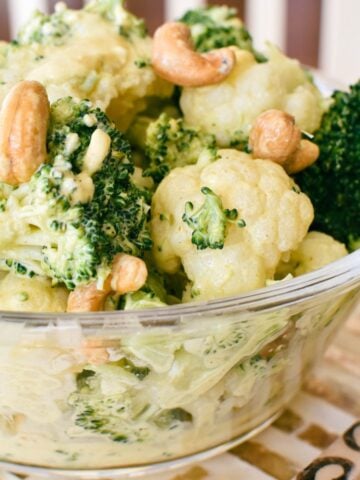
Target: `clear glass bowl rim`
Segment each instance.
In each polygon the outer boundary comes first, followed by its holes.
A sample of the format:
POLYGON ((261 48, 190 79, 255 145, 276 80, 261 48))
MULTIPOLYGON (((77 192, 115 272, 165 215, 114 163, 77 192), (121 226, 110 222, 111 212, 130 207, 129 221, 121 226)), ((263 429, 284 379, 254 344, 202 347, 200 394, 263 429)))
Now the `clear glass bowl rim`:
POLYGON ((41 327, 59 322, 64 325, 70 320, 79 322, 84 328, 98 326, 114 326, 128 330, 142 330, 143 326, 152 327, 168 327, 177 324, 179 320, 184 321, 188 317, 202 317, 220 315, 233 312, 260 311, 284 307, 305 301, 336 290, 343 292, 349 291, 360 285, 360 249, 315 271, 287 280, 280 281, 266 287, 235 296, 205 301, 189 303, 143 310, 101 312, 91 313, 32 313, 0 311, 0 320, 9 322, 20 323, 26 322, 27 326, 41 327))

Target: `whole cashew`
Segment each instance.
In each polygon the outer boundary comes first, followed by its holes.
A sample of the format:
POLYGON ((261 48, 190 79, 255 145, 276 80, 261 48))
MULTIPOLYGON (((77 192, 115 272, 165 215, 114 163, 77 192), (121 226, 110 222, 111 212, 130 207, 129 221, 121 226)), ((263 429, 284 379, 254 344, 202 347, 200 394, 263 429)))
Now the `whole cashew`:
POLYGON ((5 97, 0 114, 0 181, 13 185, 27 182, 40 165, 46 162, 47 157, 46 144, 46 139, 50 108, 46 90, 40 83, 33 81, 24 81, 15 85, 5 97))
POLYGON ((288 174, 296 173, 306 168, 316 161, 319 155, 319 149, 316 144, 307 140, 301 140, 301 130, 296 126, 294 117, 285 112, 275 109, 271 109, 260 114, 256 119, 250 133, 249 142, 252 152, 254 158, 268 159, 280 164, 284 167, 288 174))
POLYGON ((174 22, 168 22, 157 29, 154 35, 152 62, 153 68, 159 76, 177 85, 188 87, 196 87, 214 84, 220 82, 226 78, 232 70, 235 63, 235 56, 233 52, 230 48, 221 48, 207 53, 201 54, 194 51, 192 42, 190 29, 185 24, 174 22))
POLYGON ((114 260, 111 273, 106 280, 102 290, 97 289, 96 281, 87 285, 78 287, 69 295, 67 307, 67 312, 92 312, 104 310, 104 305, 107 297, 111 292, 115 292, 121 295, 139 290, 145 284, 147 277, 147 268, 144 261, 136 257, 125 254, 118 254, 114 260))

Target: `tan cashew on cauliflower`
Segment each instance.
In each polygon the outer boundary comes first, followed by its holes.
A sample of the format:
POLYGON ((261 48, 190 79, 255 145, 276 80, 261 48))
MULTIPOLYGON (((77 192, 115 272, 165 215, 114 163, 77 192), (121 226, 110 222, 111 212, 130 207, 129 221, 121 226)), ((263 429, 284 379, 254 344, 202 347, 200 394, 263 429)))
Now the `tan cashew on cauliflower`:
POLYGON ((293 115, 300 129, 311 133, 319 127, 324 108, 322 96, 301 66, 298 61, 287 57, 272 45, 267 52, 268 62, 258 63, 250 52, 232 47, 236 57, 235 66, 227 78, 219 84, 197 88, 184 88, 181 97, 181 106, 187 123, 198 127, 209 133, 215 134, 219 144, 223 146, 230 146, 245 140, 249 133, 252 125, 258 115, 269 109, 279 109, 293 115))
POLYGON ((226 78, 230 73, 234 66, 235 60, 235 56, 233 52, 230 48, 221 48, 207 53, 201 54, 194 51, 191 39, 191 31, 186 25, 176 22, 169 22, 158 28, 154 36, 153 55, 152 64, 157 74, 161 77, 175 84, 190 87, 196 87, 218 83, 226 78))
POLYGON ((273 161, 282 165, 289 174, 294 174, 308 167, 316 161, 319 155, 319 147, 314 143, 305 139, 301 139, 301 132, 299 128, 295 123, 295 118, 287 113, 276 109, 272 109, 264 112, 257 117, 250 132, 249 143, 254 158, 268 159, 273 161))
POLYGON ((154 242, 153 254, 158 268, 170 274, 176 273, 182 266, 191 283, 184 294, 184 300, 202 300, 230 296, 265 286, 267 280, 273 278, 276 268, 283 256, 296 249, 305 236, 313 219, 313 207, 308 197, 301 192, 282 167, 271 161, 251 158, 248 154, 229 149, 219 151, 220 158, 212 163, 199 161, 197 165, 175 168, 162 182, 153 196, 151 229, 154 242))

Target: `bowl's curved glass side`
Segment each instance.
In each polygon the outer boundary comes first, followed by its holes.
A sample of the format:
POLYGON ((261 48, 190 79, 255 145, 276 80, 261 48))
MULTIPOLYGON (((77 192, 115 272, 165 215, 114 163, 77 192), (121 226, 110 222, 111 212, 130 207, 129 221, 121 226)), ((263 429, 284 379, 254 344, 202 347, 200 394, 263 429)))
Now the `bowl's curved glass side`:
POLYGON ((127 467, 141 463, 145 465, 186 456, 221 444, 251 431, 282 408, 298 390, 305 375, 321 355, 333 332, 341 322, 358 292, 358 287, 343 286, 313 298, 263 311, 235 311, 205 318, 187 318, 186 324, 178 328, 139 328, 137 333, 117 333, 117 329, 105 326, 97 331, 84 331, 76 321, 36 328, 13 322, 1 322, 0 355, 0 458, 3 462, 69 469, 94 469, 127 467))
POLYGON ((277 308, 285 304, 291 304, 311 298, 315 299, 331 290, 342 289, 346 288, 350 290, 360 283, 360 248, 350 254, 317 270, 291 279, 276 282, 271 285, 236 296, 197 302, 191 302, 163 307, 133 311, 119 311, 87 313, 30 313, 0 311, 0 321, 5 321, 20 325, 25 324, 38 330, 41 326, 46 329, 53 324, 68 325, 72 322, 81 325, 81 327, 89 332, 103 328, 117 330, 119 334, 128 333, 137 333, 143 326, 165 328, 173 326, 178 328, 179 322, 183 323, 196 317, 205 319, 214 314, 221 315, 242 310, 261 311, 265 309, 277 308))

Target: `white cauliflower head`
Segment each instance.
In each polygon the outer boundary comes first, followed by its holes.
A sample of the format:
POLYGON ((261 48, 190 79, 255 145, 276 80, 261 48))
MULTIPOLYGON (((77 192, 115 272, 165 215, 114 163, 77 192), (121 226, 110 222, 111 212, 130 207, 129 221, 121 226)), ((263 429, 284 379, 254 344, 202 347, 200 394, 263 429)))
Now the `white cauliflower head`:
POLYGON ((303 131, 312 132, 319 127, 324 108, 324 102, 319 91, 310 81, 308 76, 297 61, 287 57, 274 47, 269 48, 268 55, 268 61, 264 63, 257 63, 250 52, 233 47, 237 59, 235 67, 231 73, 223 82, 214 85, 196 88, 184 88, 181 97, 181 105, 186 121, 189 125, 196 125, 205 131, 216 135, 218 143, 223 146, 233 145, 246 138, 256 117, 261 113, 270 109, 277 109, 285 111, 294 116, 297 124, 303 131))
POLYGON ((311 231, 305 237, 296 250, 291 253, 289 258, 279 264, 277 269, 276 276, 282 278, 289 274, 293 276, 298 276, 318 269, 347 255, 348 253, 345 245, 336 240, 331 236, 321 232, 311 231))
POLYGON ((157 267, 168 273, 176 273, 182 265, 192 286, 185 294, 184 301, 193 298, 200 300, 230 296, 265 286, 267 279, 273 278, 277 265, 284 254, 296 249, 306 234, 313 219, 313 209, 310 200, 301 192, 281 166, 267 160, 253 159, 247 154, 231 149, 219 151, 220 158, 214 162, 210 163, 199 160, 198 164, 174 169, 160 184, 153 197, 151 229, 154 242, 154 256, 157 267), (199 250, 192 242, 192 227, 182 219, 187 205, 192 205, 194 212, 204 204, 204 186, 214 192, 231 219, 225 224, 225 238, 223 248, 199 250), (231 215, 235 208, 237 212, 237 217, 231 215))
POLYGON ((23 276, 18 276, 10 272, 4 275, 2 271, 0 286, 0 302, 2 310, 11 311, 34 312, 66 312, 68 292, 65 288, 52 286, 51 281, 47 278, 38 276, 31 278, 23 276))

